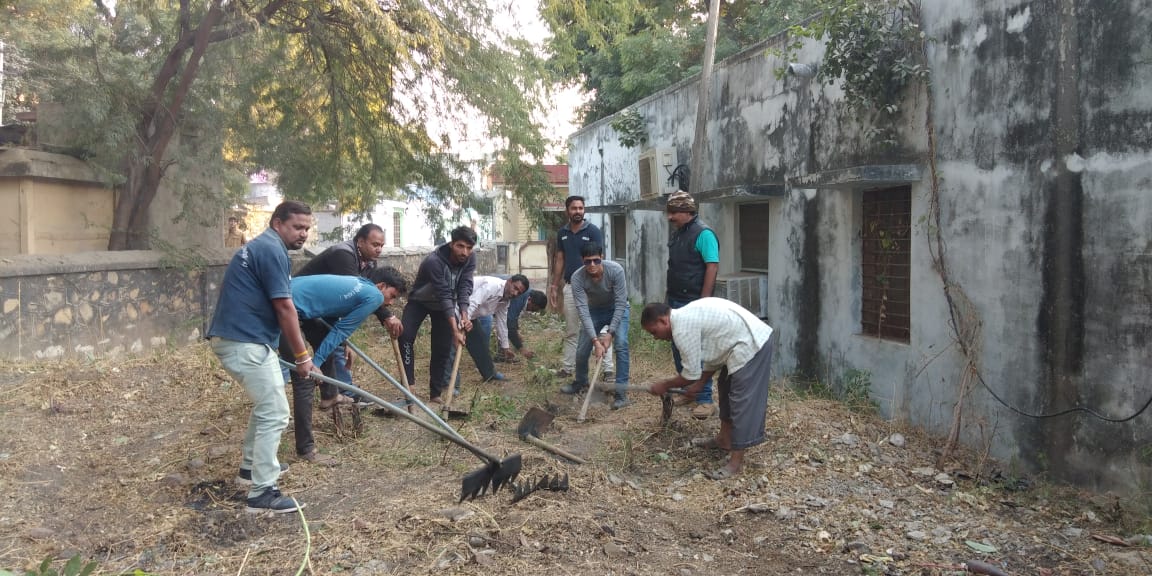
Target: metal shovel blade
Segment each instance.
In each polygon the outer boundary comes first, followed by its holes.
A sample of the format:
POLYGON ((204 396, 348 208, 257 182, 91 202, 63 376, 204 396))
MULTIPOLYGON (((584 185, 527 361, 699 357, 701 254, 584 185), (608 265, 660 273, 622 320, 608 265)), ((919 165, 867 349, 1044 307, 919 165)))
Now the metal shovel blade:
POLYGON ((489 464, 464 476, 462 482, 460 502, 487 494, 489 484, 493 493, 498 492, 505 484, 510 485, 518 476, 522 469, 522 458, 520 454, 515 454, 503 460, 498 464, 489 464))
POLYGON ((529 410, 523 417, 517 428, 517 432, 520 437, 531 436, 539 437, 543 435, 542 431, 548 428, 554 420, 554 415, 537 407, 533 406, 529 410))

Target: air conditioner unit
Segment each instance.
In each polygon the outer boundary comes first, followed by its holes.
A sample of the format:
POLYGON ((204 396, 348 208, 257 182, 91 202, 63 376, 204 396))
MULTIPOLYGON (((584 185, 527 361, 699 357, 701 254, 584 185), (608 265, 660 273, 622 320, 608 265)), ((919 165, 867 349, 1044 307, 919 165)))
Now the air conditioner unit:
POLYGON ((676 186, 667 182, 677 163, 677 157, 675 148, 651 148, 641 153, 639 163, 640 199, 647 199, 669 194, 676 192, 676 186))
POLYGON ((740 305, 761 319, 767 317, 768 276, 760 274, 741 273, 717 277, 714 287, 713 296, 730 300, 740 305))

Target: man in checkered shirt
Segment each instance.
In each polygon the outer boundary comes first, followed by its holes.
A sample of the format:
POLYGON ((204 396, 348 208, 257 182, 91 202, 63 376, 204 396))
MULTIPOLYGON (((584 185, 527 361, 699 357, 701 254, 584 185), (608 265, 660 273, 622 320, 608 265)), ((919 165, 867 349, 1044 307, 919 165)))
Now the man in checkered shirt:
POLYGON ((773 329, 741 306, 724 299, 709 297, 693 301, 673 311, 666 303, 652 303, 645 306, 641 318, 642 327, 659 340, 672 341, 680 351, 683 367, 678 375, 650 386, 650 393, 661 396, 673 388, 682 388, 686 394, 696 394, 717 371, 721 427, 718 436, 694 439, 693 446, 729 451, 728 463, 710 474, 713 479, 727 478, 741 473, 746 449, 764 442, 771 359, 774 346, 773 329))

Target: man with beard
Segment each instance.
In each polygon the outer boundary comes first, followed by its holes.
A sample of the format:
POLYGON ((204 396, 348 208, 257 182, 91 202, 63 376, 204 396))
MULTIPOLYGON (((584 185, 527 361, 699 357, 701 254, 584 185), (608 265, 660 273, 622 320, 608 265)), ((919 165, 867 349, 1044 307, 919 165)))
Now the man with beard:
MULTIPOLYGON (((696 202, 687 192, 677 191, 670 196, 666 204, 667 220, 676 228, 668 244, 669 249, 666 291, 666 303, 674 310, 698 299, 712 296, 719 265, 719 248, 715 233, 698 219, 696 202)), ((676 398, 677 403, 691 403, 694 399, 696 404, 691 411, 692 417, 703 420, 711 417, 715 411, 712 394, 712 383, 709 379, 695 396, 681 395, 676 398)), ((674 342, 672 348, 674 363, 678 373, 682 368, 682 357, 674 342)))
MULTIPOLYGON (((548 297, 554 308, 562 305, 565 321, 565 334, 563 342, 563 355, 562 364, 558 374, 563 377, 572 376, 575 372, 577 345, 579 340, 580 320, 572 294, 571 279, 573 273, 582 266, 582 248, 593 242, 603 247, 604 241, 603 235, 599 228, 585 220, 585 200, 582 196, 573 195, 565 199, 565 206, 568 223, 558 231, 552 274, 552 283, 549 287, 548 297)), ((605 359, 604 372, 608 373, 614 371, 610 351, 609 357, 605 359)))
POLYGON ((277 456, 281 435, 288 423, 289 409, 276 348, 281 337, 287 341, 298 373, 306 375, 315 369, 300 331, 297 313, 292 298, 288 250, 302 248, 312 224, 311 208, 299 202, 287 201, 278 205, 273 212, 269 228, 240 248, 233 256, 224 274, 212 322, 207 333, 212 349, 226 371, 241 384, 254 404, 244 441, 239 481, 251 484, 247 497, 247 512, 290 513, 302 507, 294 498, 283 496, 276 486, 279 476, 286 468, 279 463, 277 456))
MULTIPOLYGON (((299 277, 323 274, 367 277, 377 266, 379 257, 385 244, 384 230, 378 224, 368 223, 360 227, 352 239, 331 246, 310 260, 295 276, 299 277)), ((341 343, 334 352, 332 362, 322 364, 321 369, 324 375, 349 384, 353 384, 351 369, 353 357, 349 350, 341 343)), ((373 313, 393 339, 398 339, 402 331, 402 323, 393 313, 388 306, 382 306, 373 313)), ((355 395, 347 391, 340 391, 341 396, 355 400, 355 395)), ((322 325, 316 329, 323 330, 322 325)), ((320 339, 325 336, 321 332, 320 339)))
MULTIPOLYGON (((367 317, 407 292, 408 284, 399 271, 391 267, 369 269, 367 278, 350 275, 325 275, 298 276, 292 279, 292 294, 305 338, 313 349, 313 363, 321 366, 321 372, 328 374, 342 345, 367 317), (330 331, 319 319, 332 326, 330 331)), ((336 464, 334 459, 316 451, 312 425, 312 408, 316 385, 313 379, 294 374, 291 379, 293 388, 293 410, 296 452, 299 459, 313 464, 328 466, 336 464)), ((320 409, 325 410, 347 398, 338 394, 337 387, 322 383, 320 409)), ((293 353, 281 342, 281 356, 287 361, 293 353)))
POLYGON ((572 288, 581 328, 577 353, 575 378, 572 383, 561 387, 561 392, 567 394, 578 394, 589 386, 588 371, 589 355, 594 352, 597 358, 603 358, 614 346, 617 366, 615 377, 616 390, 612 409, 617 410, 628 406, 627 389, 629 377, 629 350, 628 346, 629 310, 627 285, 623 267, 615 262, 603 260, 603 247, 597 243, 588 243, 582 250, 582 266, 572 276, 572 288))
MULTIPOLYGON (((512 355, 508 324, 510 303, 529 289, 529 281, 524 275, 518 274, 512 276, 507 280, 492 276, 475 276, 473 291, 469 302, 468 317, 472 319, 473 327, 466 335, 466 347, 484 382, 491 380, 502 381, 506 380, 504 374, 496 371, 489 349, 489 342, 493 324, 495 325, 499 347, 503 356, 512 355)), ((459 375, 455 386, 459 390, 459 375)))
POLYGON ((464 346, 466 333, 471 327, 468 312, 469 302, 473 289, 473 277, 476 265, 476 259, 473 250, 477 240, 476 232, 465 225, 451 230, 450 242, 439 246, 422 261, 403 313, 402 322, 404 328, 399 342, 405 371, 410 385, 415 386, 414 359, 414 345, 420 326, 426 318, 431 317, 431 355, 429 368, 430 403, 439 403, 449 375, 447 368, 454 345, 464 346))

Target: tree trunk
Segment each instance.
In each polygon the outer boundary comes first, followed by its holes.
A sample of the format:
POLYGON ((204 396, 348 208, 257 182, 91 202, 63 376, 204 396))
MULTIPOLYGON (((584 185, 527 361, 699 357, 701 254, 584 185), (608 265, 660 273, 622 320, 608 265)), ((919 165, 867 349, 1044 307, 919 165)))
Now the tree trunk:
MULTIPOLYGON (((108 247, 110 251, 146 249, 150 247, 150 225, 149 210, 169 162, 165 160, 184 102, 197 75, 205 52, 210 42, 210 33, 222 19, 223 13, 218 2, 214 2, 196 29, 190 44, 187 30, 182 26, 182 36, 171 50, 153 83, 150 100, 136 129, 135 147, 125 155, 122 165, 126 177, 116 196, 111 234, 108 247), (190 49, 191 53, 184 63, 185 55, 190 49), (171 88, 173 81, 178 81, 175 87, 171 88)), ((187 0, 182 2, 182 9, 186 14, 187 4, 187 0)))

